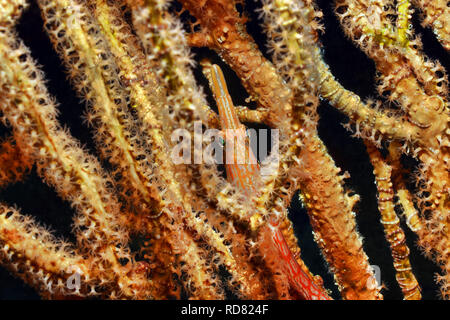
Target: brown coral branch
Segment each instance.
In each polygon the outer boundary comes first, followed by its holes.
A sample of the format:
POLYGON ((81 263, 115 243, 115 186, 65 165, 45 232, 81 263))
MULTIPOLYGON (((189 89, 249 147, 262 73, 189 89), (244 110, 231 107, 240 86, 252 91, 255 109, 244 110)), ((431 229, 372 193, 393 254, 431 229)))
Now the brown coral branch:
POLYGON ((437 0, 415 0, 414 3, 423 11, 424 15, 423 23, 424 25, 432 28, 438 39, 446 50, 450 52, 450 8, 445 1, 437 0))
POLYGON ((19 147, 15 143, 13 137, 8 138, 3 140, 0 144, 0 188, 4 187, 9 184, 17 182, 23 179, 26 174, 31 170, 32 164, 28 158, 26 154, 23 154, 19 147))
POLYGON ((405 235, 400 225, 400 221, 394 209, 394 191, 391 179, 392 167, 382 158, 381 154, 373 144, 367 141, 366 146, 371 162, 374 168, 374 172, 378 193, 378 206, 381 216, 381 222, 384 228, 387 241, 389 242, 396 272, 396 278, 399 285, 402 290, 405 300, 421 300, 421 289, 412 271, 411 264, 409 260, 409 249, 406 243, 405 235))

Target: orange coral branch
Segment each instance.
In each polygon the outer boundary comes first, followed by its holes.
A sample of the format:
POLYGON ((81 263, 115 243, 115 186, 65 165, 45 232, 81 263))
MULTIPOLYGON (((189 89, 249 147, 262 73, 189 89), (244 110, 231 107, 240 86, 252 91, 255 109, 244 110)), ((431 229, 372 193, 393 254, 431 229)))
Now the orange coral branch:
POLYGON ((0 147, 0 189, 8 184, 20 181, 26 174, 30 171, 32 164, 26 155, 22 153, 21 149, 16 145, 12 137, 10 137, 1 142, 0 147))

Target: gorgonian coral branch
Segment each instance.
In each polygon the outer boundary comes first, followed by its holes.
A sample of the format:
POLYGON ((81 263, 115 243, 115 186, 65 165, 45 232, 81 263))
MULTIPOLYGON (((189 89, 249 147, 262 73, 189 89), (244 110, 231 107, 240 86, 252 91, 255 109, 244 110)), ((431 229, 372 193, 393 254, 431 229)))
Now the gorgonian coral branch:
POLYGON ((413 2, 422 10, 424 15, 423 22, 424 25, 430 27, 436 35, 438 40, 442 43, 443 47, 448 51, 450 50, 450 8, 448 2, 439 0, 414 0, 413 2))
POLYGON ((16 144, 13 139, 14 138, 10 137, 0 142, 0 188, 4 187, 9 184, 17 182, 23 179, 24 176, 30 171, 32 164, 28 158, 26 154, 24 154, 16 144))
POLYGON ((4 264, 15 273, 20 274, 23 280, 49 298, 55 298, 67 295, 81 296, 86 295, 97 295, 94 283, 90 277, 92 266, 79 255, 77 255, 71 245, 55 238, 45 229, 37 225, 31 217, 22 215, 15 209, 0 203, 0 256, 4 264), (80 281, 80 287, 70 289, 69 281, 74 275, 78 276, 80 281))
MULTIPOLYGON (((315 72, 309 63, 318 52, 314 47, 310 50, 307 43, 314 43, 313 31, 302 22, 307 17, 314 16, 314 11, 301 4, 292 6, 281 1, 268 2, 265 11, 268 25, 273 24, 272 30, 280 35, 280 48, 288 48, 285 52, 288 65, 298 68, 296 72, 285 74, 293 76, 284 80, 274 72, 275 68, 258 51, 255 44, 247 33, 233 3, 223 3, 219 1, 207 1, 200 7, 189 1, 182 1, 188 10, 199 20, 202 32, 197 35, 196 44, 202 44, 198 37, 203 36, 203 44, 215 49, 233 69, 241 79, 248 92, 256 98, 260 106, 269 110, 268 122, 281 130, 282 142, 284 134, 291 135, 289 141, 283 140, 287 149, 282 149, 282 157, 278 177, 287 177, 287 179, 278 179, 271 185, 265 187, 276 195, 268 199, 266 205, 273 208, 272 212, 276 215, 282 214, 284 207, 296 189, 300 186, 306 202, 311 209, 309 213, 320 244, 326 242, 326 246, 332 246, 336 249, 323 251, 328 261, 337 273, 336 278, 346 298, 367 297, 378 297, 378 290, 366 257, 362 250, 361 243, 356 231, 351 211, 351 201, 345 196, 333 162, 329 162, 325 147, 316 135, 314 106, 318 103, 314 93, 314 83, 308 82, 315 72), (309 193, 323 194, 325 190, 329 196, 322 198, 324 205, 313 204, 309 193), (299 169, 308 171, 308 179, 303 179, 299 169), (312 88, 312 92, 297 86, 301 83, 312 88), (221 12, 222 19, 215 19, 215 12, 221 12), (356 283, 350 274, 357 275, 360 281, 356 283), (323 182, 321 191, 317 190, 318 181, 323 182), (294 57, 292 62, 301 65, 289 64, 290 57, 294 57), (342 214, 336 215, 334 210, 341 210, 342 214), (317 214, 313 212, 314 205, 318 209, 317 214), (310 42, 302 42, 304 36, 310 42), (289 189, 283 186, 289 181, 289 189), (339 265, 342 261, 347 267, 339 265), (346 270, 342 274, 337 270, 346 270), (299 53, 295 50, 304 50, 299 53)), ((273 44, 276 53, 281 57, 283 52, 278 52, 273 44)), ((268 194, 263 188, 262 195, 268 194)))
POLYGON ((372 143, 367 142, 366 145, 369 156, 374 169, 375 179, 378 191, 378 206, 381 216, 380 220, 384 227, 386 238, 390 245, 396 272, 396 278, 406 300, 421 300, 421 291, 418 283, 412 271, 411 264, 409 260, 409 248, 406 243, 406 237, 400 225, 400 221, 394 209, 394 192, 392 180, 391 181, 392 168, 383 158, 381 154, 372 143))
POLYGON ((98 261, 100 266, 108 265, 107 272, 99 276, 108 282, 122 282, 120 291, 116 295, 139 295, 139 289, 130 288, 136 283, 122 274, 124 270, 118 258, 127 258, 131 261, 125 246, 127 235, 116 222, 120 210, 110 187, 112 183, 94 158, 83 151, 72 137, 62 130, 55 117, 56 111, 53 100, 48 94, 43 82, 42 72, 36 67, 27 48, 18 40, 12 31, 3 29, 0 33, 0 44, 2 55, 0 67, 2 73, 1 90, 4 100, 1 110, 13 129, 15 136, 21 139, 17 142, 25 153, 30 154, 36 163, 40 174, 46 182, 55 187, 61 197, 71 202, 79 214, 75 221, 75 229, 81 231, 78 236, 78 242, 86 246, 86 250, 93 254, 94 261, 98 261))
POLYGON ((422 246, 433 248, 437 260, 441 265, 444 272, 442 292, 444 296, 448 296, 448 276, 449 272, 448 255, 449 205, 448 173, 449 153, 449 132, 448 127, 449 121, 447 80, 443 68, 437 63, 428 61, 420 51, 420 42, 410 34, 405 35, 409 41, 402 44, 397 41, 385 41, 383 37, 377 37, 376 33, 387 28, 392 31, 396 38, 401 32, 401 24, 397 29, 392 26, 388 15, 396 12, 399 20, 403 19, 400 7, 394 12, 387 6, 388 2, 378 1, 368 4, 361 1, 351 1, 343 0, 336 3, 336 13, 340 20, 346 33, 373 59, 380 73, 381 83, 379 89, 380 93, 387 91, 392 101, 397 101, 404 112, 408 121, 419 129, 416 143, 406 149, 421 161, 421 169, 417 179, 420 189, 417 200, 425 218, 427 240, 422 242, 422 246))

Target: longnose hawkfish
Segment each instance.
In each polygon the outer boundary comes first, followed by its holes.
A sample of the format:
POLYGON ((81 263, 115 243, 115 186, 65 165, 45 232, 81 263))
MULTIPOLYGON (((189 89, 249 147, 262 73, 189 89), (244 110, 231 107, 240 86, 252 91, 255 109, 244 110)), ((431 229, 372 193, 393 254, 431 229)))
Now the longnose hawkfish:
MULTIPOLYGON (((228 180, 234 184, 249 198, 257 193, 257 189, 260 181, 260 170, 259 165, 253 153, 249 147, 248 138, 245 127, 239 120, 225 81, 223 73, 220 67, 207 61, 203 61, 202 65, 209 81, 214 96, 218 107, 220 123, 223 137, 225 137, 225 143, 233 143, 232 151, 233 155, 232 161, 226 161, 225 166, 228 180), (237 157, 244 154, 246 158, 244 163, 237 157), (230 141, 230 136, 236 140, 230 141), (233 130, 232 134, 228 133, 233 130)), ((279 226, 279 223, 274 219, 268 220, 271 236, 271 242, 278 252, 287 272, 287 276, 292 286, 301 294, 304 299, 311 300, 329 300, 331 299, 324 291, 301 267, 292 253, 279 226)), ((226 148, 226 152, 230 152, 230 148, 226 148)))

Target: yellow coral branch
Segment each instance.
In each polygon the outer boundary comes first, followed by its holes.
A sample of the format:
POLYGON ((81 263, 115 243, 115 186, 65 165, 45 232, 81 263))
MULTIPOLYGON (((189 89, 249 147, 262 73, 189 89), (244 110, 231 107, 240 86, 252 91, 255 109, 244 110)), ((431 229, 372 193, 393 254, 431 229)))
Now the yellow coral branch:
POLYGON ((410 251, 406 243, 405 235, 400 226, 400 221, 394 210, 394 194, 393 185, 391 181, 391 176, 392 168, 382 157, 380 153, 373 144, 367 141, 366 146, 371 162, 374 168, 374 172, 378 193, 378 207, 381 215, 381 219, 385 232, 386 238, 390 245, 396 272, 396 278, 399 285, 402 290, 405 300, 421 300, 421 290, 417 281, 413 273, 409 258, 410 251))
MULTIPOLYGON (((112 274, 106 275, 105 281, 112 281, 114 276, 123 271, 118 259, 122 257, 130 259, 124 247, 127 236, 115 222, 119 213, 119 208, 114 196, 108 186, 109 179, 100 167, 97 161, 85 153, 78 145, 76 141, 61 129, 55 118, 56 110, 53 101, 48 94, 42 80, 42 73, 36 67, 30 56, 28 49, 19 41, 15 39, 15 35, 7 30, 1 30, 0 35, 0 45, 2 56, 0 60, 1 84, 1 93, 5 97, 1 110, 13 128, 15 135, 21 139, 18 143, 25 153, 29 153, 36 162, 40 175, 44 177, 47 183, 55 187, 59 194, 65 199, 70 201, 79 213, 75 223, 77 229, 87 229, 80 234, 78 239, 80 244, 86 244, 86 250, 96 254, 96 259, 107 261, 113 266, 112 274)), ((122 282, 122 292, 116 293, 128 295, 139 294, 139 287, 137 291, 129 286, 135 284, 126 277, 118 280, 122 282)))
POLYGON ((414 2, 424 13, 424 17, 423 24, 432 28, 438 39, 446 50, 450 52, 450 8, 446 2, 441 0, 415 0, 414 2))
POLYGON ((56 239, 45 229, 37 225, 31 217, 22 215, 15 209, 0 203, 0 257, 5 265, 14 272, 20 275, 23 280, 48 297, 61 297, 65 295, 79 296, 96 294, 95 287, 90 276, 92 266, 80 256, 76 254, 69 244, 56 239), (71 282, 71 277, 79 277, 79 286, 71 282))

